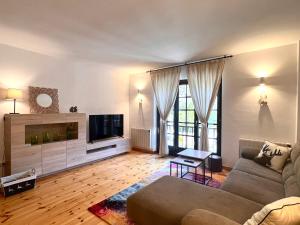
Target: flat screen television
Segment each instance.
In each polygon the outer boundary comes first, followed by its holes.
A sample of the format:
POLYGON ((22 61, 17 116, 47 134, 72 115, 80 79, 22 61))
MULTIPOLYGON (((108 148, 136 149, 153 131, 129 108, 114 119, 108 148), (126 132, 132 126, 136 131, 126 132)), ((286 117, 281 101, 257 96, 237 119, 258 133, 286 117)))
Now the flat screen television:
POLYGON ((109 115, 89 115, 89 141, 92 142, 97 140, 109 138, 114 137, 122 137, 123 135, 123 114, 113 114, 109 115))

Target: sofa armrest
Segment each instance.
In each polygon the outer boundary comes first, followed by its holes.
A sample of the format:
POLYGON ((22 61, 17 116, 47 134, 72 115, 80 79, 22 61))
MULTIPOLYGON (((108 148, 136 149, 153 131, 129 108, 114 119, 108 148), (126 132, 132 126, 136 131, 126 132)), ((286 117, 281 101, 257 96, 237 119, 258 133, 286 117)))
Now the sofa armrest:
POLYGON ((182 225, 240 225, 240 224, 228 218, 218 214, 212 212, 207 210, 201 209, 196 209, 191 211, 182 219, 181 224, 182 225))

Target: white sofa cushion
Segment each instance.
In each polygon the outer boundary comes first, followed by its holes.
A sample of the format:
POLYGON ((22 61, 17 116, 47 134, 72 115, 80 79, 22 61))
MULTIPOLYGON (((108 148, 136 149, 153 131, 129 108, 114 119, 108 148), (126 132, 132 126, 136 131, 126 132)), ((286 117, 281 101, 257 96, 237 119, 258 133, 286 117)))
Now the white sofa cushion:
POLYGON ((247 220, 245 224, 243 225, 271 225, 269 224, 276 225, 299 225, 300 223, 300 198, 298 197, 288 197, 290 198, 286 198, 278 200, 263 207, 260 211, 255 213, 252 217, 251 219, 247 220))

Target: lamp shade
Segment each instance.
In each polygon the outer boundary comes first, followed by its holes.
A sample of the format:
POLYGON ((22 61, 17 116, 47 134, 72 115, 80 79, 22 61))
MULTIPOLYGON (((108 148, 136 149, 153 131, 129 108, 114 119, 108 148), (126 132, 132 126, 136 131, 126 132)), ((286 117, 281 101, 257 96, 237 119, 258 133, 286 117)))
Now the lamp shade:
POLYGON ((20 99, 22 98, 22 91, 19 89, 10 88, 7 90, 7 94, 6 98, 7 100, 20 99))

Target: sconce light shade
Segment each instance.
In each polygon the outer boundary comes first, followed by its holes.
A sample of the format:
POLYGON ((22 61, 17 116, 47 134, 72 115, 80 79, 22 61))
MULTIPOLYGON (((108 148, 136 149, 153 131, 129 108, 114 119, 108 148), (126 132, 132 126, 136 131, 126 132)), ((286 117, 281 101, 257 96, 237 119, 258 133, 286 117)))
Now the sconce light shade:
POLYGON ((266 78, 262 77, 261 76, 260 81, 259 87, 260 95, 259 103, 261 106, 266 105, 267 105, 267 97, 266 88, 265 79, 266 78))
POLYGON ((142 103, 143 101, 143 97, 140 90, 138 88, 138 92, 137 96, 139 103, 142 103))
POLYGON ((19 89, 9 88, 7 91, 6 99, 8 100, 21 99, 22 97, 22 91, 19 89))

